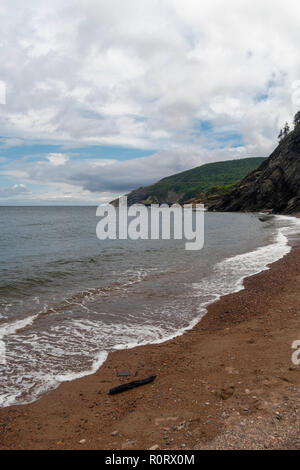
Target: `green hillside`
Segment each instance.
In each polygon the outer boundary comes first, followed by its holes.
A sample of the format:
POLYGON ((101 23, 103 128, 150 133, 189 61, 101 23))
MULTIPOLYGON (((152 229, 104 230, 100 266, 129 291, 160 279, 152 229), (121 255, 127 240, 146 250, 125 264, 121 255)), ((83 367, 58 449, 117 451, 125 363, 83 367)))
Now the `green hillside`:
POLYGON ((249 173, 259 167, 266 158, 244 158, 246 159, 233 160, 206 164, 165 178, 154 184, 146 187, 142 187, 133 191, 127 195, 129 204, 140 203, 144 203, 148 204, 155 203, 173 203, 178 202, 183 203, 215 187, 226 187, 238 182, 249 173))

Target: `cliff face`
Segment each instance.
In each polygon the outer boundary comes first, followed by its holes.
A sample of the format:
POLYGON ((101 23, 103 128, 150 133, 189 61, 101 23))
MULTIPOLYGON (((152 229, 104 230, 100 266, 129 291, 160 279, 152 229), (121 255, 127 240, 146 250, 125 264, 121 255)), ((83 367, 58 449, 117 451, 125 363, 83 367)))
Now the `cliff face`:
POLYGON ((281 213, 290 214, 294 212, 300 212, 300 124, 299 126, 285 138, 281 142, 269 158, 262 163, 260 167, 249 174, 242 181, 236 185, 232 191, 208 208, 215 211, 253 211, 272 210, 276 213, 281 213))

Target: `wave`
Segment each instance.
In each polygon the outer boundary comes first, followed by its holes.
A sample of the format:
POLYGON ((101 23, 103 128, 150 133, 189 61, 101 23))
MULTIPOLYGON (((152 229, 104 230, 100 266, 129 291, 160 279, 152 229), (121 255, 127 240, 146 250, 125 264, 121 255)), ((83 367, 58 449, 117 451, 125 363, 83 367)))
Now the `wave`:
POLYGON ((6 336, 12 335, 16 333, 18 331, 27 327, 28 326, 32 325, 34 321, 39 315, 40 314, 38 314, 19 320, 17 320, 11 323, 5 323, 0 325, 0 340, 1 340, 6 336))

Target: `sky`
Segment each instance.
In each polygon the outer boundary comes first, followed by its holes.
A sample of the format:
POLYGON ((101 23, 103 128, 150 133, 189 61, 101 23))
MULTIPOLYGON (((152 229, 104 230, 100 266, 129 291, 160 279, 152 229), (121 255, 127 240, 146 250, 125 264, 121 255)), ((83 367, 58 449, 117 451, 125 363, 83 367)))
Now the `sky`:
POLYGON ((300 108, 300 68, 299 53, 300 31, 300 1, 292 0, 287 3, 275 0, 99 0, 0 0, 0 205, 55 204, 101 204, 138 187, 153 183, 164 177, 205 163, 247 157, 268 156, 277 144, 277 135, 286 120, 291 123, 294 115, 300 108))

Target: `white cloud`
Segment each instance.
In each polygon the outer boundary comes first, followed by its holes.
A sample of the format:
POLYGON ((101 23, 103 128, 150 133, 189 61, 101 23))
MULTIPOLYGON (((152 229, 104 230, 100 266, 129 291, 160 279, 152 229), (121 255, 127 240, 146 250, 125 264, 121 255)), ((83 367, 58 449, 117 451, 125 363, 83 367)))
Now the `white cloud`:
POLYGON ((275 0, 228 0, 225 5, 223 0, 126 0, 93 0, 37 1, 3 0, 0 11, 1 52, 0 79, 7 84, 6 105, 1 107, 0 121, 1 131, 7 142, 44 141, 70 146, 115 145, 145 149, 158 149, 154 157, 107 165, 99 160, 99 173, 92 170, 96 165, 92 161, 79 163, 62 154, 45 155, 48 164, 38 165, 22 161, 5 166, 2 173, 26 176, 31 182, 57 183, 61 180, 76 187, 111 191, 142 184, 200 163, 241 156, 266 156, 275 145, 278 128, 298 110, 299 102, 295 85, 300 78, 300 64, 298 58, 300 2, 291 0, 288 5, 275 0), (240 135, 241 144, 239 148, 226 147, 226 134, 240 135), (211 132, 200 131, 202 121, 210 123, 211 132))
POLYGON ((46 157, 50 164, 54 166, 58 166, 65 165, 69 158, 68 156, 60 153, 51 153, 46 156, 46 157))
POLYGON ((0 105, 5 105, 6 103, 6 83, 0 80, 0 105))
POLYGON ((1 189, 0 190, 0 200, 3 199, 19 196, 21 195, 22 196, 25 194, 30 193, 24 184, 15 184, 15 185, 1 189))
MULTIPOLYGON (((104 1, 74 1, 46 3, 26 2, 26 8, 14 0, 7 5, 7 14, 0 19, 4 27, 5 39, 0 46, 2 57, 1 73, 8 83, 9 93, 4 125, 7 132, 30 137, 76 141, 121 144, 148 147, 159 146, 161 131, 180 143, 182 136, 178 131, 185 132, 199 112, 210 119, 217 120, 220 113, 224 119, 233 119, 237 116, 232 111, 232 103, 239 102, 239 117, 256 105, 253 99, 256 94, 268 92, 268 83, 275 82, 270 98, 274 105, 284 86, 291 95, 290 84, 300 76, 300 64, 296 61, 299 36, 298 22, 299 2, 292 0, 287 8, 279 2, 242 1, 229 0, 225 5, 217 0, 200 2, 196 1, 168 0, 163 3, 154 0, 104 1), (88 119, 80 110, 98 112, 102 119, 88 119), (15 17, 16 5, 20 8, 15 17)), ((281 99, 279 103, 287 115, 291 110, 292 103, 281 99)), ((267 115, 262 108, 255 125, 259 132, 259 125, 267 115)), ((277 114, 281 111, 274 107, 273 112, 277 114)))

